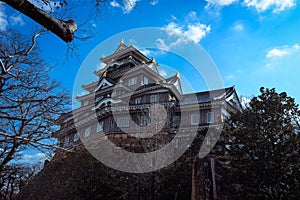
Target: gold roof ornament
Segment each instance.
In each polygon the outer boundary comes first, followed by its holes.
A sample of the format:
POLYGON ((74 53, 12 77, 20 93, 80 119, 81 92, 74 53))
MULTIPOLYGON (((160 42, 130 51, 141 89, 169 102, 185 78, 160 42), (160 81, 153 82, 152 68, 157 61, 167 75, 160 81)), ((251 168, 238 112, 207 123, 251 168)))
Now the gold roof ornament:
POLYGON ((123 80, 121 79, 118 80, 120 81, 118 82, 123 83, 123 80))
POLYGON ((142 61, 142 64, 145 64, 145 61, 142 61))
POLYGON ((156 63, 156 59, 155 61, 154 57, 152 57, 151 60, 152 63, 156 63))
POLYGON ((131 56, 130 54, 129 59, 132 59, 132 55, 131 56))
POLYGON ((120 46, 122 44, 124 44, 124 39, 122 38, 120 42, 120 46))
POLYGON ((107 77, 107 71, 105 71, 102 76, 103 77, 107 77))
POLYGON ((179 73, 177 69, 176 72, 176 76, 179 77, 179 73))
POLYGON ((160 84, 158 80, 154 83, 159 84, 160 84))
POLYGON ((163 80, 163 83, 166 83, 166 80, 163 80))

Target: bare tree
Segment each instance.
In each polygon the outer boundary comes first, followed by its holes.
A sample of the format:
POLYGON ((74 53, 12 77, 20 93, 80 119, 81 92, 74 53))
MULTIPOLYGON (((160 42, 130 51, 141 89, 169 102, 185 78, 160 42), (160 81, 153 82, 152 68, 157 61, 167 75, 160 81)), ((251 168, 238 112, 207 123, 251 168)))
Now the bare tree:
MULTIPOLYGON (((41 25, 51 32, 55 34, 60 38, 67 43, 72 42, 75 37, 74 35, 78 28, 78 22, 76 23, 74 19, 76 15, 75 11, 64 20, 64 16, 66 16, 65 11, 69 13, 73 11, 72 6, 74 4, 72 1, 64 0, 55 1, 53 0, 36 0, 32 1, 26 0, 0 0, 0 2, 4 2, 6 4, 30 18, 37 23, 41 25), (60 14, 57 15, 57 9, 63 10, 62 15, 60 14), (72 20, 69 16, 72 16, 72 20)), ((92 5, 94 2, 94 7, 98 13, 101 9, 101 5, 111 2, 113 0, 93 0, 92 5)), ((82 12, 89 13, 87 17, 91 17, 90 14, 91 10, 88 11, 83 9, 86 7, 85 3, 89 4, 91 2, 85 1, 79 1, 81 2, 74 7, 80 7, 82 12)), ((134 8, 136 4, 131 0, 115 0, 121 4, 127 5, 127 7, 134 8)), ((85 36, 81 38, 77 36, 76 38, 82 39, 84 40, 90 38, 85 36)), ((79 27, 81 23, 85 24, 83 22, 79 22, 79 27)), ((153 0, 149 0, 150 4, 153 0)), ((77 17, 76 21, 79 19, 77 17)))
POLYGON ((1 188, 0 193, 0 199, 14 199, 15 197, 28 182, 31 181, 38 171, 40 171, 41 167, 42 167, 41 163, 38 163, 33 165, 27 164, 14 164, 6 166, 4 171, 2 173, 0 179, 0 184, 1 188))
POLYGON ((48 74, 49 68, 40 57, 38 49, 34 47, 36 35, 30 40, 15 32, 9 30, 8 34, 2 34, 0 44, 0 58, 1 62, 0 75, 0 162, 0 175, 4 171, 9 162, 16 158, 19 152, 30 146, 39 149, 51 148, 55 145, 42 141, 51 138, 51 134, 57 127, 56 120, 59 115, 67 110, 70 99, 66 92, 59 87, 58 83, 50 79, 48 74))
MULTIPOLYGON (((22 13, 41 25, 49 30, 55 34, 63 40, 68 43, 72 41, 74 38, 74 34, 77 29, 77 25, 74 20, 70 19, 66 21, 59 19, 55 18, 48 13, 43 10, 39 8, 35 5, 31 3, 27 0, 0 0, 0 1, 4 2, 16 10, 22 13)), ((65 5, 66 5, 66 1, 62 1, 58 3, 47 0, 42 0, 42 3, 51 8, 51 4, 59 4, 54 7, 61 7, 65 5)))

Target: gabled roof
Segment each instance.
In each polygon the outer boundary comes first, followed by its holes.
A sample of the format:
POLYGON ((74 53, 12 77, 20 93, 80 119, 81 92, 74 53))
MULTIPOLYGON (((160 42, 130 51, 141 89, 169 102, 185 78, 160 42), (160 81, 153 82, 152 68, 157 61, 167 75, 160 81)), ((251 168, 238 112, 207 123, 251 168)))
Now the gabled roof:
POLYGON ((181 94, 182 94, 182 89, 180 79, 179 73, 177 71, 176 74, 173 76, 166 79, 166 81, 169 85, 170 84, 174 85, 181 94))
POLYGON ((166 89, 170 91, 175 95, 177 99, 181 101, 183 98, 181 94, 173 84, 163 83, 151 83, 146 85, 145 85, 141 87, 134 91, 134 95, 137 95, 142 93, 147 92, 153 91, 161 89, 166 89))
POLYGON ((125 49, 129 47, 124 44, 124 40, 122 38, 121 40, 118 47, 117 48, 114 53, 116 53, 125 49))
POLYGON ((94 90, 94 92, 97 92, 98 90, 114 86, 115 85, 115 81, 109 77, 103 76, 102 76, 99 81, 98 85, 97 86, 94 90))
MULTIPOLYGON (((214 90, 201 92, 189 94, 185 94, 183 95, 184 99, 181 103, 183 105, 193 104, 210 103, 214 101, 226 100, 227 102, 231 99, 233 98, 238 99, 237 96, 234 86, 226 88, 214 90)), ((239 101, 237 107, 239 107, 241 110, 241 105, 239 101)))
POLYGON ((151 60, 137 49, 131 45, 129 46, 127 46, 125 45, 123 40, 122 39, 118 47, 114 53, 108 56, 104 57, 100 59, 103 63, 107 64, 114 61, 119 59, 123 56, 127 54, 133 54, 141 60, 141 61, 148 62, 151 60))

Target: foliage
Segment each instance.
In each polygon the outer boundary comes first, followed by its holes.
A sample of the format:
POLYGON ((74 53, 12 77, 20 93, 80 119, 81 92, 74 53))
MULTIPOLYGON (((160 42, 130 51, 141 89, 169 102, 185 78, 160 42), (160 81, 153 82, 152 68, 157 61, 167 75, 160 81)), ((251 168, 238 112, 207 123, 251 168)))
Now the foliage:
POLYGON ((140 174, 134 174, 117 171, 106 166, 94 158, 85 150, 78 150, 75 152, 70 152, 66 154, 62 152, 57 154, 55 158, 49 163, 45 167, 23 190, 19 196, 18 199, 68 199, 171 199, 190 199, 191 167, 190 162, 185 160, 178 161, 164 169, 156 172, 140 174))
POLYGON ((232 190, 233 199, 280 199, 284 197, 288 199, 297 199, 299 194, 300 186, 300 159, 299 150, 300 144, 298 127, 300 114, 299 108, 294 99, 288 96, 285 92, 277 93, 274 88, 270 89, 261 88, 259 96, 253 98, 247 108, 241 113, 236 113, 231 116, 228 127, 224 134, 229 138, 228 151, 228 155, 231 165, 228 172, 227 183, 232 190))

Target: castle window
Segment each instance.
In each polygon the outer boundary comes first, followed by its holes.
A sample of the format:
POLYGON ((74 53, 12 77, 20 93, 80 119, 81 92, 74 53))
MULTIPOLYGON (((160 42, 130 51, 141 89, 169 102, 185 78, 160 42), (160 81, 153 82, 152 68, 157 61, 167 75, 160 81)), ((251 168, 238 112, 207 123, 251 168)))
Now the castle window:
POLYGON ((207 115, 207 123, 214 123, 215 122, 214 117, 214 112, 208 112, 207 115))
POLYGON ((129 118, 127 117, 119 117, 117 120, 117 126, 120 127, 129 127, 129 118))
POLYGON ((73 142, 77 142, 79 140, 79 136, 78 133, 75 133, 73 138, 73 142))
POLYGON ((128 82, 128 86, 135 85, 137 82, 137 77, 133 77, 129 79, 128 82))
POLYGON ((149 82, 149 80, 147 76, 144 76, 144 84, 148 84, 149 82))
POLYGON ((199 123, 199 115, 197 114, 192 114, 191 117, 191 125, 198 125, 199 123))
POLYGON ((91 132, 91 127, 87 127, 89 128, 86 128, 84 133, 84 137, 89 137, 91 132))
POLYGON ((140 124, 139 122, 140 126, 144 127, 148 125, 149 123, 150 125, 150 119, 148 115, 141 115, 139 118, 140 124))
POLYGON ((137 97, 135 100, 135 104, 141 104, 141 97, 137 97))
POLYGON ((206 146, 211 146, 212 144, 211 138, 209 137, 207 137, 205 142, 206 146))
POLYGON ((150 98, 150 103, 156 103, 158 101, 158 97, 155 93, 155 95, 151 95, 150 98))
POLYGON ((98 122, 96 131, 98 132, 96 133, 103 131, 103 125, 104 125, 103 121, 99 121, 101 122, 98 122))

